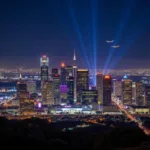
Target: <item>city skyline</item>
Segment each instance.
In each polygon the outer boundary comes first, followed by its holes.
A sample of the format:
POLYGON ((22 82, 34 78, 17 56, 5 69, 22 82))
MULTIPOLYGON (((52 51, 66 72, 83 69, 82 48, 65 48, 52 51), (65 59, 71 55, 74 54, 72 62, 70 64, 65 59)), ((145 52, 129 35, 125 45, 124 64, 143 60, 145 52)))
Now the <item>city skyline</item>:
POLYGON ((76 1, 67 1, 63 2, 58 0, 57 2, 52 0, 39 2, 30 1, 22 2, 16 0, 15 2, 8 1, 9 3, 3 1, 1 5, 1 13, 2 25, 0 28, 1 33, 0 37, 1 41, 0 46, 0 67, 12 68, 21 66, 29 68, 30 67, 38 67, 38 59, 42 54, 46 54, 50 59, 50 64, 54 67, 59 66, 60 62, 65 61, 67 65, 72 63, 72 52, 75 47, 78 60, 77 65, 80 64, 81 68, 93 69, 98 68, 106 69, 130 67, 129 68, 149 67, 149 46, 150 26, 148 16, 150 12, 149 6, 150 2, 149 1, 135 0, 131 1, 119 0, 114 1, 108 0, 105 2, 87 0, 86 2, 76 1), (120 45, 120 47, 115 49, 111 48, 111 43, 107 43, 106 40, 114 40, 115 45, 120 45))

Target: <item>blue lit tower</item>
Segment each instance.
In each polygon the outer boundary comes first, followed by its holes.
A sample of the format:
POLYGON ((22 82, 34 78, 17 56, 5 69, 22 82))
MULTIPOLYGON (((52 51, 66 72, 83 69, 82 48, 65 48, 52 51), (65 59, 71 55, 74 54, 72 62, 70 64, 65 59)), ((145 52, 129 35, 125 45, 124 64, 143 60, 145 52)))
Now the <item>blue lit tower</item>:
POLYGON ((40 59, 41 75, 41 83, 46 80, 48 80, 48 70, 49 62, 49 58, 45 55, 43 55, 40 59))
POLYGON ((76 58, 75 50, 74 49, 73 63, 73 70, 74 84, 74 103, 76 103, 77 99, 77 71, 76 58))

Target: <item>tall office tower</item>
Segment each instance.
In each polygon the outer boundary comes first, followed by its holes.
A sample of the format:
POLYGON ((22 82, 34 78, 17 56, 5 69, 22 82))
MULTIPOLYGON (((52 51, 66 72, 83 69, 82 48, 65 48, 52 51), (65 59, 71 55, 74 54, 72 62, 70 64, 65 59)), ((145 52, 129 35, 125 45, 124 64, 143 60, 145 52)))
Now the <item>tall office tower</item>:
POLYGON ((98 91, 96 90, 83 90, 82 93, 82 105, 91 105, 93 110, 98 110, 98 91))
POLYGON ((73 76, 73 67, 71 66, 67 66, 65 67, 66 73, 66 77, 73 76))
POLYGON ((136 82, 136 105, 140 106, 144 106, 144 101, 143 92, 143 88, 142 90, 143 86, 142 82, 136 82))
POLYGON ((121 98, 122 90, 122 85, 121 81, 119 81, 115 79, 113 81, 113 95, 116 97, 121 98))
POLYGON ((68 78, 67 76, 67 85, 68 89, 67 98, 69 104, 74 104, 74 77, 69 76, 68 78))
POLYGON ((47 80, 43 81, 42 86, 42 92, 41 90, 42 94, 42 103, 45 105, 54 105, 54 98, 53 85, 52 81, 45 81, 47 80))
POLYGON ((56 75, 58 75, 58 69, 56 68, 52 68, 52 78, 56 75))
POLYGON ((150 85, 146 85, 145 88, 144 92, 145 94, 144 93, 145 97, 145 104, 146 106, 150 106, 150 85))
POLYGON ((62 85, 66 85, 66 75, 67 73, 66 72, 65 63, 62 62, 61 64, 60 75, 60 84, 62 85))
POLYGON ((132 104, 135 104, 136 102, 136 82, 132 82, 132 104))
POLYGON ((41 73, 41 83, 46 80, 48 80, 48 70, 49 62, 49 58, 45 55, 43 55, 40 59, 41 73))
POLYGON ((60 95, 61 103, 63 104, 67 104, 67 97, 68 89, 67 85, 60 85, 60 95))
POLYGON ((18 82, 17 83, 17 98, 19 99, 19 103, 20 113, 23 114, 21 113, 26 113, 33 112, 34 110, 34 101, 33 99, 29 99, 29 92, 27 90, 27 83, 22 81, 18 82))
POLYGON ((59 74, 55 74, 54 76, 53 74, 53 84, 54 98, 54 104, 59 105, 61 103, 60 98, 60 75, 59 74))
POLYGON ((82 91, 85 90, 89 90, 89 73, 88 69, 78 69, 77 72, 77 101, 80 102, 81 102, 82 98, 82 91))
POLYGON ((73 63, 73 70, 74 84, 74 103, 76 103, 77 99, 77 71, 76 58, 75 50, 74 49, 73 63))
POLYGON ((98 92, 98 104, 102 104, 103 100, 103 74, 101 73, 97 73, 96 78, 96 89, 98 92))
POLYGON ((27 84, 27 91, 30 93, 28 94, 36 93, 36 82, 34 81, 28 81, 27 84))
POLYGON ((123 104, 127 105, 131 105, 132 103, 132 80, 128 79, 123 79, 122 82, 122 100, 123 104))
POLYGON ((104 75, 103 78, 103 105, 111 105, 111 100, 112 86, 112 80, 110 75, 104 75))

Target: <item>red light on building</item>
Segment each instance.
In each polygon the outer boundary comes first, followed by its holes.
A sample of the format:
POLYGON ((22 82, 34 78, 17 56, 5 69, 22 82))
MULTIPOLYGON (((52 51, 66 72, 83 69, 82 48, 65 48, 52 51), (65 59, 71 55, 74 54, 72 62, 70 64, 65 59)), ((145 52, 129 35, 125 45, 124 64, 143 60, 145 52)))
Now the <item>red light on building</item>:
POLYGON ((56 77, 57 77, 60 75, 58 74, 53 75, 56 77))
POLYGON ((110 79, 110 77, 111 76, 108 75, 104 76, 104 79, 110 79))
POLYGON ((61 63, 61 67, 65 67, 65 63, 61 63))

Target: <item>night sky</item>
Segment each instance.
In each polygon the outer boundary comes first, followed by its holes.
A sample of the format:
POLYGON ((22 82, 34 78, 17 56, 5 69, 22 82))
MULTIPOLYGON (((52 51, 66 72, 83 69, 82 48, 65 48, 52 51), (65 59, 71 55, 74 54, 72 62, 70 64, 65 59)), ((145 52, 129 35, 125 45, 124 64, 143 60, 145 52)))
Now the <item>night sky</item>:
POLYGON ((125 67, 133 68, 133 67, 137 68, 141 67, 145 68, 150 67, 150 0, 24 0, 4 0, 0 2, 0 67, 16 68, 21 66, 30 68, 33 67, 39 67, 39 59, 41 55, 45 54, 50 57, 50 65, 53 67, 58 67, 61 61, 65 61, 67 63, 71 63, 73 55, 74 47, 76 50, 78 62, 78 66, 91 68, 127 68, 125 67), (120 44, 120 48, 116 49, 112 49, 110 44, 106 43, 106 40, 115 40, 114 44, 120 44))

